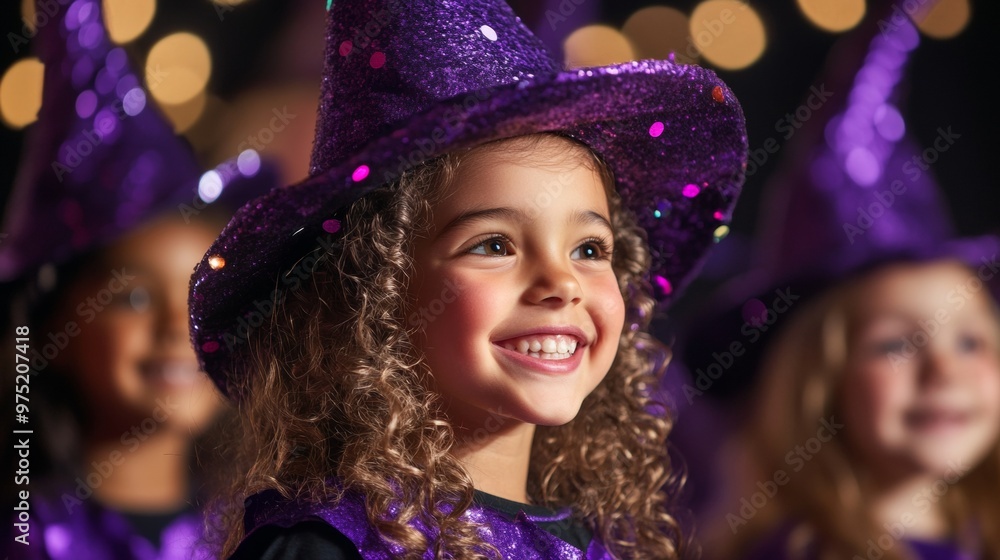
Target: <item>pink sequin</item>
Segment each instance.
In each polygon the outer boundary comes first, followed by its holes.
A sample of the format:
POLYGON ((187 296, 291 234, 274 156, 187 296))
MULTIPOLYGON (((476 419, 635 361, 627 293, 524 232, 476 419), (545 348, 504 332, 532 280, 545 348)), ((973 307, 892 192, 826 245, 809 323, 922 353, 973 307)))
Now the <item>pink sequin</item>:
POLYGON ((359 182, 363 180, 368 177, 370 171, 368 165, 362 165, 356 168, 352 174, 352 178, 354 182, 359 182))
POLYGON ((650 126, 649 131, 650 136, 655 137, 659 137, 663 132, 664 128, 664 124, 660 121, 656 121, 650 126))
POLYGON ((340 44, 339 51, 340 55, 346 57, 351 53, 353 49, 353 43, 349 40, 345 40, 340 44))
POLYGON ((683 196, 690 198, 697 196, 700 192, 700 188, 696 185, 692 184, 688 184, 683 188, 682 192, 683 196))
POLYGON ((668 280, 664 276, 657 275, 655 278, 657 284, 664 294, 670 294, 672 291, 672 286, 668 280))
POLYGON ((377 69, 383 67, 386 61, 386 55, 382 52, 375 52, 370 59, 370 63, 371 67, 377 69))
POLYGON ((721 220, 720 221, 724 219, 724 215, 721 211, 717 211, 713 213, 713 217, 717 220, 721 220))
POLYGON ((323 222, 322 227, 326 232, 331 233, 335 233, 340 230, 341 225, 339 221, 334 219, 330 219, 323 222))
POLYGON ((219 349, 220 345, 217 341, 208 341, 203 343, 201 348, 204 352, 209 353, 214 353, 219 349))

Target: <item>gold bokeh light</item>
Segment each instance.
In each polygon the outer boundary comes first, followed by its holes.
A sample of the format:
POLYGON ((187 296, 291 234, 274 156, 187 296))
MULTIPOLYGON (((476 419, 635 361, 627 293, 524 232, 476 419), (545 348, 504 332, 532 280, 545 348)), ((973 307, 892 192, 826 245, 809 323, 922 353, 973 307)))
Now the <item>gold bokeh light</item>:
POLYGON ((720 68, 730 70, 742 69, 754 63, 762 54, 766 45, 766 35, 761 19, 754 9, 747 4, 736 0, 707 0, 696 6, 690 18, 690 33, 694 43, 706 60, 720 68))
POLYGON ((37 58, 31 57, 17 61, 5 72, 0 80, 0 115, 7 126, 16 129, 20 129, 36 120, 42 101, 42 91, 44 72, 44 64, 37 58))
POLYGON ((212 66, 210 54, 203 40, 195 35, 185 32, 180 32, 162 38, 150 50, 146 63, 146 77, 148 90, 159 102, 177 105, 187 102, 204 90, 210 77, 212 66))
POLYGON ((677 9, 663 6, 651 6, 636 11, 628 18, 623 26, 622 31, 634 45, 637 58, 644 59, 649 58, 666 59, 671 52, 676 53, 681 62, 692 61, 698 54, 691 43, 687 16, 677 9))
POLYGON ((821 29, 831 32, 843 32, 855 27, 862 19, 866 12, 865 0, 797 0, 798 7, 809 21, 821 29))
POLYGON ((156 11, 156 0, 103 0, 104 16, 111 40, 119 44, 125 44, 139 37, 149 26, 152 21, 156 11))
POLYGON ((924 35, 936 39, 950 39, 961 33, 967 26, 971 18, 971 7, 968 0, 940 0, 930 6, 929 10, 919 11, 912 15, 918 28, 924 35))
POLYGON ((589 25, 577 29, 564 40, 564 47, 567 68, 575 68, 607 65, 635 60, 635 51, 628 39, 617 30, 605 25, 589 25))

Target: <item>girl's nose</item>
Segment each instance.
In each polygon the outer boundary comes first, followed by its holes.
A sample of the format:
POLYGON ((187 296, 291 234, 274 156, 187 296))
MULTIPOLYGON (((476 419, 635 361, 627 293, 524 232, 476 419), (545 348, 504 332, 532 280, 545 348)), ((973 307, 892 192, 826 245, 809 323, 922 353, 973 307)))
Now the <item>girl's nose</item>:
POLYGON ((163 299, 159 310, 158 325, 159 336, 168 343, 182 342, 186 344, 189 338, 188 311, 185 298, 172 295, 163 299))
POLYGON ((546 257, 537 260, 531 264, 533 277, 532 285, 528 291, 527 296, 532 303, 541 304, 553 304, 580 303, 582 296, 582 288, 569 260, 556 257, 546 257))
POLYGON ((942 347, 943 345, 931 345, 924 349, 921 365, 920 377, 922 385, 946 385, 953 382, 957 377, 961 368, 958 357, 955 352, 950 349, 942 347))

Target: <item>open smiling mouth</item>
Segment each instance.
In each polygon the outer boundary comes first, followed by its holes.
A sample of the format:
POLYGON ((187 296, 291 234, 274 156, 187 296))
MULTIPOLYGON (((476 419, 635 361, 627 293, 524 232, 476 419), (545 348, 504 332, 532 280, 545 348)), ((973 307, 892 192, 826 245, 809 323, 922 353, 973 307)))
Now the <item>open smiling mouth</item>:
POLYGON ((204 374, 200 370, 197 361, 191 360, 159 359, 142 362, 140 367, 143 377, 152 382, 174 387, 185 387, 192 386, 200 382, 204 374))
POLYGON ((906 425, 912 429, 919 431, 932 431, 956 429, 968 425, 972 420, 974 415, 971 412, 945 409, 919 409, 906 413, 905 418, 906 425))
POLYGON ((508 350, 515 351, 523 355, 546 360, 562 360, 572 357, 580 344, 577 338, 572 335, 531 335, 503 341, 497 344, 508 350))

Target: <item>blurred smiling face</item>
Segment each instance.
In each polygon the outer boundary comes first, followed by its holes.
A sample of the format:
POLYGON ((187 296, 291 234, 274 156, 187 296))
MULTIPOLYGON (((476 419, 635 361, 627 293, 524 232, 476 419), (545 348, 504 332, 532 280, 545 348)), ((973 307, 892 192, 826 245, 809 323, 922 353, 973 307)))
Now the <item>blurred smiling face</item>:
POLYGON ((60 370, 73 375, 97 430, 112 436, 149 418, 156 420, 159 429, 170 428, 192 432, 203 430, 223 405, 210 379, 199 370, 195 354, 189 340, 187 296, 191 271, 217 235, 209 226, 194 222, 186 224, 174 219, 164 219, 152 223, 126 236, 101 253, 101 261, 75 281, 63 301, 64 320, 75 320, 80 326, 80 332, 56 360, 60 370))
POLYGON ((463 159, 456 176, 433 209, 433 226, 428 238, 416 240, 414 277, 409 285, 419 307, 409 320, 420 322, 422 352, 433 375, 434 390, 443 395, 450 420, 456 424, 476 428, 491 413, 535 425, 562 425, 575 418, 584 398, 603 380, 615 358, 624 321, 624 303, 611 262, 613 239, 607 198, 601 177, 589 164, 586 150, 566 139, 544 136, 536 146, 521 139, 481 148, 463 159))
POLYGON ((849 366, 844 385, 844 422, 853 446, 885 476, 920 473, 948 477, 975 466, 1000 440, 1000 331, 987 288, 976 289, 975 271, 955 263, 941 262, 923 265, 903 265, 884 268, 865 281, 858 307, 859 323, 852 340, 849 366))

